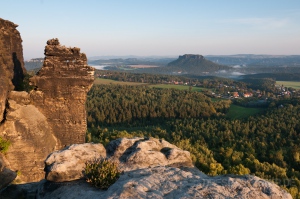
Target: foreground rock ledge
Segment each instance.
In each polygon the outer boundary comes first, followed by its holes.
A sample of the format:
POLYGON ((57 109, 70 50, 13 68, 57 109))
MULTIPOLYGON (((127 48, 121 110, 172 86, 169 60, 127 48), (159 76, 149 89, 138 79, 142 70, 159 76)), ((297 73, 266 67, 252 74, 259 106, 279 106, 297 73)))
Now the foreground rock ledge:
POLYGON ((108 144, 105 150, 101 144, 85 144, 73 145, 63 150, 50 154, 46 161, 46 176, 55 176, 41 183, 38 189, 36 198, 41 199, 64 198, 84 198, 88 199, 95 198, 198 198, 216 198, 220 199, 231 198, 280 199, 278 198, 291 199, 291 195, 277 185, 254 176, 248 175, 241 176, 229 175, 211 177, 206 175, 194 167, 191 163, 190 154, 163 140, 151 138, 137 138, 129 139, 123 138, 112 141, 108 144), (105 152, 107 157, 120 163, 124 172, 118 180, 106 192, 92 187, 82 179, 83 160, 96 156, 101 157, 105 157, 105 152), (73 179, 78 179, 78 180, 67 182, 61 182, 68 180, 71 175, 73 179), (68 170, 72 172, 67 174, 68 170))
POLYGON ((64 198, 80 198, 84 199, 99 198, 164 198, 172 199, 177 198, 216 198, 221 199, 236 198, 240 199, 244 198, 255 199, 265 199, 269 198, 276 199, 291 199, 292 197, 286 192, 276 185, 261 179, 257 177, 248 175, 244 176, 236 176, 230 175, 224 176, 208 177, 197 169, 189 168, 179 168, 159 166, 153 168, 141 169, 125 172, 116 183, 111 186, 107 191, 102 191, 92 187, 83 181, 76 181, 65 183, 54 183, 46 182, 39 187, 37 198, 41 199, 64 198))

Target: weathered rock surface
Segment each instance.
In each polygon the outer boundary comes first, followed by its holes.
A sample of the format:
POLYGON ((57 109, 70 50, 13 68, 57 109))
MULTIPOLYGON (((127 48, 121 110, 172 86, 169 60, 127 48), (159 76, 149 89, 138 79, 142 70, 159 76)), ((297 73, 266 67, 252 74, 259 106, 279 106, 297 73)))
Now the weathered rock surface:
POLYGON ((62 183, 53 183, 47 182, 41 185, 39 189, 37 198, 41 199, 64 198, 112 198, 167 198, 171 199, 180 198, 204 198, 221 199, 236 198, 241 199, 245 198, 266 199, 291 199, 292 197, 286 192, 276 185, 254 176, 247 175, 243 176, 224 176, 208 177, 198 170, 191 168, 178 168, 158 166, 151 168, 135 170, 126 172, 106 191, 97 190, 83 181, 74 181, 66 184, 62 183))
POLYGON ((4 113, 6 105, 7 100, 8 92, 15 89, 20 89, 20 84, 23 80, 25 72, 22 47, 22 40, 19 31, 15 28, 19 26, 7 20, 0 18, 0 123, 4 118, 4 113))
POLYGON ((6 153, 6 158, 10 164, 10 169, 16 171, 20 171, 21 175, 21 180, 26 182, 31 181, 40 181, 44 176, 44 161, 48 154, 55 150, 56 140, 52 133, 46 117, 33 105, 31 104, 30 95, 26 92, 22 92, 10 91, 9 96, 8 105, 5 123, 0 128, 0 135, 11 142, 9 149, 6 153))
POLYGON ((135 169, 146 168, 150 166, 166 166, 166 165, 179 167, 182 166, 193 167, 192 161, 190 157, 190 153, 188 151, 184 151, 173 145, 163 140, 152 138, 137 138, 129 139, 125 138, 121 138, 111 142, 106 146, 107 150, 108 156, 117 161, 118 161, 124 165, 124 170, 131 170, 135 169))
MULTIPOLYGON (((20 171, 21 175, 18 179, 24 182, 35 182, 44 178, 44 161, 48 154, 54 151, 72 143, 84 143, 86 130, 86 118, 85 103, 87 93, 93 83, 94 78, 93 74, 94 68, 87 66, 86 54, 80 53, 80 48, 68 48, 60 45, 57 39, 48 40, 45 50, 45 58, 43 67, 37 75, 30 79, 35 87, 30 93, 13 91, 13 84, 8 82, 13 82, 13 73, 14 69, 5 63, 5 65, 1 65, 0 69, 7 73, 9 78, 6 78, 8 83, 7 89, 0 96, 3 96, 3 106, 6 108, 1 112, 1 116, 5 116, 0 126, 0 136, 10 141, 11 145, 6 155, 7 159, 10 164, 10 169, 14 171, 20 171)), ((22 47, 18 50, 22 51, 22 47)))
POLYGON ((143 168, 158 166, 164 166, 168 165, 176 167, 184 166, 189 167, 193 167, 189 152, 184 151, 165 141, 153 138, 136 138, 130 139, 124 138, 120 138, 109 143, 106 150, 102 144, 95 144, 89 143, 77 145, 72 145, 60 151, 54 152, 47 157, 45 164, 46 179, 50 181, 59 182, 81 179, 83 176, 82 170, 83 171, 86 161, 101 158, 105 158, 107 153, 108 157, 121 165, 123 171, 128 171, 143 168))
MULTIPOLYGON (((46 161, 46 172, 53 167, 59 167, 63 169, 56 169, 55 177, 50 181, 43 181, 38 189, 37 199, 60 198, 171 198, 227 198, 251 198, 265 199, 270 198, 275 199, 283 198, 288 199, 292 198, 288 193, 276 185, 272 183, 251 175, 238 176, 232 175, 228 175, 212 177, 206 175, 194 167, 191 163, 189 153, 180 149, 166 141, 152 138, 151 139, 137 138, 130 139, 122 138, 110 142, 106 148, 108 157, 113 160, 119 162, 124 172, 118 180, 108 190, 104 191, 92 187, 82 179, 82 167, 77 170, 79 180, 68 182, 61 182, 61 177, 66 177, 66 168, 74 172, 73 165, 81 161, 78 157, 83 156, 82 160, 87 160, 96 156, 94 146, 100 147, 103 154, 103 146, 92 144, 73 145, 68 149, 56 152, 51 154, 46 161), (87 154, 92 154, 89 158, 87 154)), ((48 171, 48 175, 52 172, 48 171)), ((74 173, 70 174, 74 177, 74 173)))
POLYGON ((47 41, 47 45, 45 48, 45 57, 43 66, 36 76, 31 78, 31 82, 35 87, 36 91, 32 91, 30 95, 34 104, 47 118, 47 120, 55 136, 58 140, 57 148, 60 149, 70 144, 83 143, 85 142, 85 134, 87 129, 86 122, 86 115, 85 104, 87 93, 93 84, 94 78, 94 68, 87 65, 87 59, 85 54, 80 52, 80 48, 69 48, 60 45, 58 39, 52 39, 47 41))
POLYGON ((90 160, 102 158, 106 158, 106 151, 103 145, 99 144, 86 143, 84 144, 75 144, 65 148, 63 150, 51 153, 47 158, 45 162, 46 179, 50 181, 60 182, 65 181, 69 181, 79 179, 83 177, 83 171, 85 167, 85 162, 90 160))

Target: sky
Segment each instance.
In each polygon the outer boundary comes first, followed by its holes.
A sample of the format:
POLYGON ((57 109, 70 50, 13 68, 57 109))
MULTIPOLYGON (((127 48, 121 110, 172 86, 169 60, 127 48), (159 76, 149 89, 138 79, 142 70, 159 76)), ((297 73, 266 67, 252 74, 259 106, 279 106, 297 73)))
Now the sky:
POLYGON ((126 56, 130 55, 143 56, 176 56, 184 54, 219 55, 244 54, 300 55, 300 0, 166 0, 0 0, 0 18, 9 20, 19 25, 18 29, 23 40, 23 47, 25 60, 44 56, 44 48, 48 39, 59 38, 61 44, 67 46, 78 47, 90 57, 97 56, 126 56))

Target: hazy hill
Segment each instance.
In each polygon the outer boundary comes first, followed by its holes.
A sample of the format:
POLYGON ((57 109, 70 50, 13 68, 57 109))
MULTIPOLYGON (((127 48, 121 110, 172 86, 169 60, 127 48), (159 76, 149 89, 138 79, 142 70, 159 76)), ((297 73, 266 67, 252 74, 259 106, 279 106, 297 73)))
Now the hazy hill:
POLYGON ((25 66, 26 69, 29 70, 37 69, 41 68, 43 64, 44 58, 34 58, 32 59, 24 62, 25 66))
POLYGON ((172 61, 176 58, 162 57, 135 57, 125 58, 115 57, 117 58, 105 59, 89 59, 88 63, 94 65, 102 65, 111 66, 130 65, 140 65, 138 64, 150 65, 163 66, 170 62, 171 61, 172 61))
POLYGON ((300 55, 263 55, 243 54, 240 54, 236 55, 210 55, 206 56, 207 59, 216 63, 221 64, 234 66, 232 65, 242 65, 252 67, 274 67, 290 66, 295 67, 295 66, 299 67, 300 65, 300 55))
POLYGON ((203 74, 207 74, 216 72, 222 70, 226 70, 230 68, 227 66, 222 65, 218 64, 206 59, 201 55, 187 54, 181 56, 176 60, 171 62, 167 65, 167 69, 172 71, 174 73, 195 74, 199 74, 197 75, 203 74))

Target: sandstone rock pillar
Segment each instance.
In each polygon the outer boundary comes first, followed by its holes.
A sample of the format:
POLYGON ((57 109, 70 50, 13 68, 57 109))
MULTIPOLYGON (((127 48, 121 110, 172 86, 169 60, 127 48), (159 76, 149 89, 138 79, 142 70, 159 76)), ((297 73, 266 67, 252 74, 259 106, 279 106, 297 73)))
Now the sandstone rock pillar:
POLYGON ((35 86, 35 90, 30 93, 33 103, 47 118, 53 133, 58 140, 58 144, 57 148, 61 148, 70 144, 83 143, 85 142, 85 136, 87 128, 86 119, 86 112, 85 105, 87 93, 93 84, 94 78, 94 68, 87 65, 87 59, 85 53, 80 53, 80 49, 76 47, 70 48, 60 45, 58 39, 52 39, 47 41, 47 45, 45 48, 45 57, 43 66, 36 76, 32 77, 30 81, 35 86))

